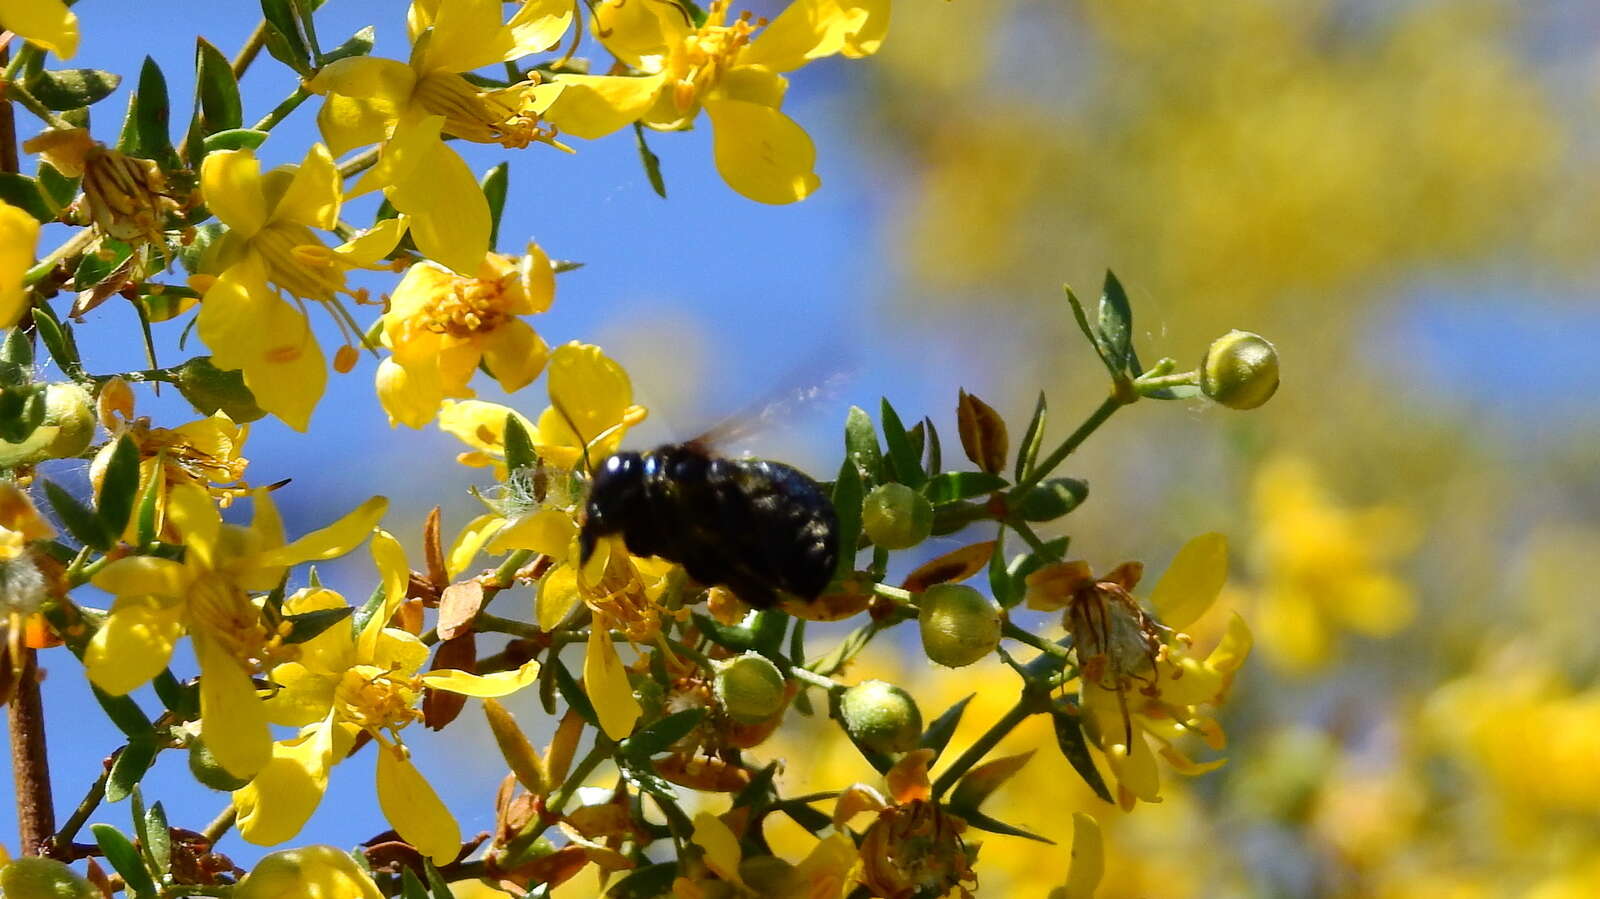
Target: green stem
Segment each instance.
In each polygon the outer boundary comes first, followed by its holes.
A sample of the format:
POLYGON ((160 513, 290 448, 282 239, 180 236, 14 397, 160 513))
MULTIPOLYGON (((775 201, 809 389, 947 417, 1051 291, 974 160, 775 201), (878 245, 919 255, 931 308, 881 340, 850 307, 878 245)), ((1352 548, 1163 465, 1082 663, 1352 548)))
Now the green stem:
POLYGON ((311 96, 310 91, 302 84, 292 93, 255 124, 252 129, 259 131, 270 131, 311 96))
POLYGON ((66 821, 52 837, 48 855, 60 859, 69 858, 73 841, 78 833, 103 800, 110 770, 108 765, 102 771, 78 805, 66 821))
POLYGON ((264 46, 266 41, 268 23, 264 18, 257 25, 231 63, 231 67, 235 80, 241 79, 257 57, 264 46))
POLYGON ((37 263, 25 273, 23 280, 24 286, 33 286, 54 270, 59 263, 83 252, 96 237, 96 231, 91 228, 85 228, 80 230, 37 263))
POLYGON ((597 734, 595 744, 568 774, 561 786, 546 804, 546 809, 555 814, 559 814, 566 803, 598 765, 609 757, 610 752, 616 745, 602 735, 597 734))
POLYGON ((1063 658, 1069 657, 1070 653, 1066 649, 1046 640, 1007 620, 1002 622, 1001 634, 1011 638, 1048 654, 1063 658))
POLYGON ((1042 705, 1031 691, 1027 691, 1011 709, 982 735, 947 769, 939 775, 932 787, 933 795, 936 799, 940 797, 1024 720, 1034 714, 1048 710, 1048 696, 1042 705))
POLYGON ((1134 388, 1142 396, 1147 395, 1155 391, 1171 387, 1192 386, 1198 385, 1200 376, 1198 370, 1192 370, 1186 372, 1153 376, 1142 376, 1133 382, 1134 388))
POLYGON ((1131 401, 1115 394, 1106 398, 1094 412, 1046 458, 1037 464, 1010 492, 1011 497, 1020 498, 1046 477, 1122 406, 1131 401))
POLYGON ((372 167, 377 163, 379 156, 379 147, 373 147, 364 151, 340 165, 338 171, 341 178, 348 179, 372 167))
POLYGON ((504 633, 519 637, 532 638, 546 634, 536 625, 499 617, 483 612, 479 612, 475 620, 475 629, 481 632, 486 631, 504 633))
POLYGON ((235 806, 229 805, 202 831, 202 836, 214 846, 227 831, 233 827, 237 817, 237 812, 235 806))
POLYGON ((795 679, 803 682, 810 686, 815 686, 829 692, 842 691, 846 687, 830 678, 799 666, 791 666, 790 673, 795 679))
POLYGON ((53 111, 44 106, 20 81, 10 81, 5 86, 5 95, 7 99, 15 101, 55 130, 68 130, 74 128, 72 124, 53 111))

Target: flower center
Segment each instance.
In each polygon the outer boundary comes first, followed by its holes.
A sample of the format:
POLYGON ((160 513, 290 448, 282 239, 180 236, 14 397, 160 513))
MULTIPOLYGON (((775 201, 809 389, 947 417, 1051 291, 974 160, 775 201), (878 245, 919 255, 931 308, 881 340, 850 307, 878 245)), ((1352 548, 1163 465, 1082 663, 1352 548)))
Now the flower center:
POLYGON ((268 280, 297 297, 327 302, 345 290, 345 273, 327 249, 306 225, 275 223, 262 228, 250 241, 251 248, 260 254, 268 270, 268 280))
POLYGON ((510 149, 522 149, 534 142, 554 142, 554 129, 541 125, 538 115, 507 100, 522 96, 515 90, 504 92, 483 92, 457 73, 433 72, 424 77, 416 87, 415 99, 427 112, 444 117, 443 132, 477 143, 498 144, 510 149))
POLYGON ((732 66, 736 56, 750 41, 755 31, 766 24, 766 19, 755 19, 749 11, 742 11, 732 23, 724 25, 729 5, 728 0, 717 0, 710 5, 705 24, 683 38, 679 46, 673 49, 667 62, 666 69, 674 80, 673 96, 676 107, 686 113, 699 98, 716 86, 725 71, 732 66))
POLYGON ((281 636, 271 631, 261 620, 260 610, 252 603, 246 593, 217 573, 206 573, 195 580, 190 589, 188 608, 192 626, 202 630, 248 670, 264 670, 281 661, 287 661, 297 655, 297 650, 284 644, 281 636))
POLYGON ((456 278, 447 294, 443 291, 419 311, 413 321, 416 326, 437 334, 459 338, 468 338, 481 333, 492 331, 513 317, 507 309, 511 302, 509 289, 516 277, 515 271, 500 279, 456 278))
POLYGON ((335 691, 335 704, 341 711, 341 717, 367 730, 397 730, 422 717, 415 705, 420 693, 420 686, 414 678, 373 665, 357 665, 345 671, 335 691))

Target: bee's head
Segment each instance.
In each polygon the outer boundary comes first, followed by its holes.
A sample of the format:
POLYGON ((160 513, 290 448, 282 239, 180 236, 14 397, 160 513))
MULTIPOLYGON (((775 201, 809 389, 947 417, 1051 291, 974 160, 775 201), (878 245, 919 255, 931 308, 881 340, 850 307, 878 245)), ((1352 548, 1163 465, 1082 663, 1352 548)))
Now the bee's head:
POLYGON ((641 454, 628 452, 615 454, 605 459, 598 467, 592 480, 585 508, 585 519, 579 534, 581 560, 588 560, 599 538, 622 531, 628 521, 634 519, 645 500, 643 462, 641 454))

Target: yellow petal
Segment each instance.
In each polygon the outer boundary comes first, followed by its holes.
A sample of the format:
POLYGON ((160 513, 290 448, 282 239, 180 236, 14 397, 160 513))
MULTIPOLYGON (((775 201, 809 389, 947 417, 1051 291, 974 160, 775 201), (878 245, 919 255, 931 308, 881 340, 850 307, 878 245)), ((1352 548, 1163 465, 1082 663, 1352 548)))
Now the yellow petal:
POLYGON ((553 85, 542 85, 535 90, 536 102, 549 102, 544 117, 559 128, 563 133, 590 140, 606 136, 637 120, 648 111, 665 83, 664 74, 639 77, 575 75, 562 74, 553 85))
POLYGON ((65 60, 75 55, 79 40, 78 19, 61 0, 6 0, 0 3, 0 26, 49 51, 65 60))
POLYGON ((220 765, 236 777, 251 778, 271 759, 272 742, 266 711, 259 699, 250 677, 227 651, 205 635, 196 632, 192 640, 201 672, 200 687, 200 710, 202 733, 208 747, 220 765))
POLYGON ((530 383, 542 370, 548 357, 548 348, 545 342, 531 326, 519 319, 512 319, 480 339, 484 362, 503 390, 508 393, 513 393, 530 383))
POLYGON ((329 149, 321 144, 313 144, 300 165, 294 169, 292 179, 271 214, 271 220, 292 222, 331 231, 338 222, 342 181, 329 149))
POLYGON ((271 853, 260 860, 254 868, 230 893, 233 899, 383 899, 383 894, 369 877, 347 853, 330 846, 310 846, 271 853))
POLYGON ((214 567, 219 561, 220 548, 219 541, 222 525, 220 514, 213 504, 209 493, 197 484, 182 483, 172 485, 169 491, 166 510, 168 523, 183 536, 186 548, 185 565, 191 569, 191 576, 197 576, 194 570, 214 567))
POLYGON ((259 162, 251 150, 224 150, 207 154, 202 164, 201 183, 204 199, 211 212, 241 238, 251 238, 267 223, 269 212, 263 191, 259 162))
POLYGON ((461 849, 460 830, 454 818, 435 792, 406 756, 406 749, 398 746, 380 746, 378 753, 376 784, 380 806, 386 818, 403 840, 411 844, 438 866, 455 860, 461 849))
POLYGON ((370 266, 376 264, 394 250, 405 233, 409 220, 404 215, 378 222, 371 227, 359 233, 333 250, 346 263, 355 266, 370 266))
POLYGON ((503 453, 506 420, 508 415, 516 415, 523 427, 531 434, 537 433, 538 429, 532 421, 507 406, 484 401, 470 400, 459 402, 445 401, 440 410, 438 424, 441 429, 477 449, 498 454, 503 453))
POLYGON ((781 106, 788 84, 787 79, 765 67, 745 65, 729 71, 717 86, 714 96, 777 108, 781 106))
POLYGON ((391 357, 381 361, 375 375, 375 388, 379 401, 387 416, 391 428, 401 424, 419 430, 432 420, 444 399, 444 391, 437 364, 403 365, 391 357))
POLYGON ((501 17, 502 0, 441 0, 437 7, 418 67, 424 73, 435 71, 459 73, 470 71, 511 58, 514 45, 511 32, 503 27, 501 17))
MULTIPOLYGON (((572 342, 555 349, 550 358, 547 384, 553 406, 562 413, 548 420, 541 415, 538 443, 580 447, 609 431, 620 440, 619 425, 632 402, 631 381, 623 368, 608 357, 596 346, 572 342)), ((597 446, 597 453, 605 450, 605 446, 597 446)))
POLYGON ((97 588, 118 596, 145 595, 173 598, 185 597, 189 585, 193 579, 193 572, 182 563, 166 559, 139 556, 117 559, 95 574, 90 582, 97 588))
POLYGON ((375 495, 330 525, 307 534, 288 544, 264 554, 261 564, 291 565, 307 561, 321 561, 344 555, 367 539, 387 509, 387 498, 375 495))
POLYGON ((514 549, 526 549, 560 559, 565 557, 577 529, 570 515, 562 509, 542 508, 513 520, 496 534, 487 549, 490 554, 498 555, 514 549))
POLYGON ((574 0, 526 0, 507 24, 514 38, 510 59, 551 49, 560 41, 572 24, 574 13, 574 0))
POLYGON ((1230 618, 1228 628, 1222 640, 1207 658, 1207 666, 1215 670, 1226 672, 1236 671, 1242 666, 1252 647, 1253 639, 1250 630, 1242 617, 1237 613, 1233 613, 1230 618))
POLYGON ((507 522, 502 516, 492 513, 486 513, 474 519, 465 526, 452 543, 446 554, 446 572, 453 579, 467 569, 485 542, 495 534, 507 522))
POLYGON ((780 72, 793 70, 812 60, 837 54, 858 58, 876 53, 888 29, 891 6, 890 0, 795 0, 765 28, 739 59, 740 64, 759 64, 780 72))
POLYGON ((576 570, 570 565, 560 565, 547 572, 540 582, 536 603, 536 619, 541 629, 553 632, 579 603, 582 597, 578 587, 576 570))
POLYGON ((409 577, 409 567, 403 548, 395 538, 386 531, 380 530, 373 537, 370 550, 382 578, 385 592, 384 604, 368 621, 362 633, 358 635, 358 654, 361 658, 370 659, 376 656, 376 644, 382 631, 405 598, 409 577))
MULTIPOLYGON (((317 117, 318 126, 324 141, 335 155, 342 155, 355 148, 376 143, 389 137, 399 117, 399 109, 381 100, 352 98, 341 94, 331 94, 326 97, 317 117)), ((410 75, 409 66, 404 69, 410 75)), ((356 196, 354 191, 347 196, 356 196)), ((358 57, 364 60, 370 57, 358 57)))
POLYGON ((23 277, 34 262, 34 255, 41 224, 29 214, 11 205, 0 202, 0 327, 7 328, 14 326, 28 307, 27 291, 23 287, 23 277))
POLYGON ((252 256, 230 268, 208 289, 197 321, 202 340, 212 349, 214 365, 225 370, 240 370, 258 405, 297 430, 304 431, 327 382, 327 365, 304 314, 268 289, 260 262, 252 256))
POLYGON ((492 222, 488 203, 471 170, 459 156, 442 142, 435 142, 427 161, 416 170, 413 177, 394 185, 387 195, 395 208, 411 216, 410 233, 418 248, 426 257, 465 275, 477 270, 488 250, 492 222))
POLYGON ((519 279, 522 285, 524 305, 520 310, 525 314, 541 313, 548 310, 553 302, 555 287, 555 277, 554 268, 548 255, 537 243, 529 242, 525 254, 519 262, 519 279))
POLYGON ((148 682, 166 667, 176 643, 183 633, 181 619, 185 606, 182 600, 165 596, 120 596, 114 601, 109 617, 95 633, 84 653, 83 661, 89 678, 100 689, 112 695, 124 695, 148 682))
POLYGON ((585 688, 599 718, 602 730, 613 740, 621 740, 629 735, 643 711, 634 696, 624 667, 606 628, 599 626, 592 626, 590 632, 584 666, 585 688))
POLYGON ((426 686, 478 698, 497 698, 512 694, 535 682, 541 669, 537 660, 531 660, 515 670, 481 675, 453 669, 436 670, 424 674, 420 677, 426 686))
POLYGON ((694 816, 691 841, 704 850, 703 862, 722 880, 742 884, 738 869, 741 853, 737 836, 719 817, 702 810, 694 816))
POLYGON ((1070 862, 1065 887, 1064 899, 1092 899, 1103 875, 1104 863, 1104 851, 1101 831, 1096 820, 1088 814, 1078 812, 1073 814, 1073 837, 1070 862))
POLYGON ((296 739, 274 744, 271 758, 250 783, 232 794, 240 835, 248 842, 258 845, 274 845, 291 839, 298 834, 318 806, 327 786, 328 771, 332 764, 332 720, 327 720, 296 739))
POLYGON ((713 126, 713 151, 718 170, 730 187, 750 199, 771 204, 786 204, 804 199, 820 186, 820 179, 813 171, 815 150, 811 140, 804 130, 781 112, 765 105, 732 99, 708 98, 704 106, 713 126))
POLYGON ((631 0, 604 0, 593 6, 592 30, 595 36, 617 58, 631 66, 640 67, 644 56, 660 56, 681 43, 692 29, 684 10, 674 5, 652 2, 636 3, 631 0))
POLYGON ((1149 601, 1163 624, 1180 630, 1197 620, 1214 602, 1226 580, 1228 555, 1226 538, 1220 533, 1208 533, 1193 538, 1181 548, 1168 569, 1153 589, 1149 601))
POLYGON ((429 648, 418 636, 397 628, 387 627, 381 629, 372 654, 360 660, 382 670, 400 672, 408 676, 414 674, 428 660, 429 648))
MULTIPOLYGON (((290 662, 275 666, 271 673, 271 680, 278 688, 262 700, 271 723, 286 726, 301 727, 322 719, 332 706, 342 670, 332 673, 319 664, 316 671, 303 662, 290 662)), ((347 644, 349 642, 348 629, 337 624, 322 635, 344 631, 347 644)), ((353 651, 343 653, 346 668, 353 660, 353 651)))

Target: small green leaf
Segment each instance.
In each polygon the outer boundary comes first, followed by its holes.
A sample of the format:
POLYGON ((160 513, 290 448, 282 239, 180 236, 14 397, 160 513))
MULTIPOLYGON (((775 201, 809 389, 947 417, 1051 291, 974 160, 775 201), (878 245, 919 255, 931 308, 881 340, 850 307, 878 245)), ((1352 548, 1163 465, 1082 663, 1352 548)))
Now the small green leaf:
POLYGON ((56 221, 57 215, 46 200, 38 182, 35 178, 15 173, 5 172, 0 174, 0 201, 23 210, 41 223, 56 221))
POLYGON ((504 440, 506 462, 509 472, 533 468, 539 461, 532 441, 518 414, 511 412, 506 417, 504 440))
POLYGON ((690 708, 666 716, 633 734, 622 742, 622 749, 629 757, 642 764, 647 763, 650 757, 666 750, 691 732, 705 716, 705 710, 700 708, 690 708))
POLYGON ((125 531, 134 507, 140 484, 140 456, 138 447, 129 435, 123 434, 118 440, 106 465, 97 501, 100 520, 109 534, 120 535, 125 531))
POLYGON ((694 612, 693 619, 697 628, 709 641, 725 648, 741 652, 754 649, 754 636, 748 628, 724 625, 708 616, 694 612))
POLYGON ((353 610, 350 606, 316 610, 300 614, 284 616, 284 620, 290 623, 290 630, 283 639, 286 644, 296 644, 305 642, 314 638, 351 615, 353 610))
POLYGON ((960 813, 963 821, 978 829, 993 833, 1023 838, 1044 843, 1050 845, 1055 845, 1055 841, 1043 836, 1019 827, 1004 823, 975 810, 964 810, 960 813))
POLYGON ((429 888, 432 894, 432 899, 453 899, 453 894, 440 873, 431 861, 424 858, 424 866, 429 888))
POLYGON ((1076 322, 1080 330, 1090 342, 1096 353, 1114 378, 1122 376, 1122 369, 1116 365, 1108 354, 1097 331, 1090 325, 1083 305, 1069 286, 1063 286, 1076 322))
POLYGON ((1023 520, 1034 522, 1052 521, 1071 512, 1086 499, 1090 488, 1086 481, 1069 478, 1053 478, 1031 489, 1016 505, 1014 510, 1023 520))
POLYGON ((973 693, 958 701, 929 724, 919 741, 918 748, 927 748, 934 750, 934 762, 942 754, 957 728, 967 706, 977 694, 973 693))
POLYGON ((117 756, 108 775, 105 791, 106 801, 119 802, 133 793, 139 782, 152 766, 157 752, 157 745, 153 739, 132 740, 117 756))
POLYGON ((98 517, 88 508, 55 483, 45 480, 44 487, 51 506, 67 531, 76 539, 85 545, 101 551, 108 550, 112 544, 112 538, 98 517))
POLYGON ((871 416, 864 410, 852 405, 848 412, 845 427, 845 443, 847 459, 855 463, 864 486, 882 480, 882 455, 871 416))
POLYGON ((138 852, 128 838, 110 824, 91 824, 91 830, 107 861, 117 873, 121 875, 130 890, 141 897, 155 894, 155 885, 138 852))
POLYGON ((170 104, 166 81, 159 67, 151 57, 147 56, 141 70, 137 91, 134 96, 134 139, 132 155, 160 161, 175 161, 170 134, 170 104))
POLYGON ((74 285, 78 290, 86 290, 101 284, 114 274, 117 270, 132 254, 132 247, 125 242, 105 237, 101 242, 99 251, 86 254, 81 259, 73 277, 74 285))
POLYGON ((586 693, 559 659, 552 657, 545 665, 555 669, 554 677, 557 689, 570 708, 592 726, 599 727, 598 716, 586 693))
POLYGON ((270 54, 301 75, 312 75, 309 50, 302 33, 298 17, 295 12, 293 0, 261 0, 262 13, 266 23, 266 47, 270 54))
POLYGON ((176 384, 180 392, 202 415, 210 415, 219 410, 223 411, 236 423, 242 424, 260 419, 266 414, 256 403, 254 396, 245 384, 242 371, 217 369, 209 356, 198 356, 187 361, 177 369, 176 384))
POLYGON ((1043 552, 1033 552, 1015 557, 1008 566, 1007 573, 1013 585, 1009 603, 997 595, 996 600, 1009 609, 1025 597, 1027 576, 1043 566, 1064 556, 1071 539, 1064 536, 1043 542, 1042 547, 1043 552))
POLYGON ((1002 476, 980 471, 943 472, 930 478, 921 489, 927 499, 935 505, 958 501, 991 493, 1005 488, 1008 483, 1002 476))
POLYGON ((926 469, 930 474, 936 474, 942 472, 942 449, 938 433, 931 418, 925 417, 922 424, 926 429, 927 436, 926 469))
POLYGON ((913 488, 918 488, 926 481, 926 475, 920 465, 920 452, 915 449, 900 418, 888 400, 884 398, 881 403, 882 426, 889 460, 896 480, 913 488))
POLYGON ((1051 712, 1058 748, 1074 769, 1099 798, 1108 803, 1114 803, 1112 796, 1089 753, 1077 709, 1075 705, 1070 710, 1057 708, 1051 712))
POLYGON ((988 568, 988 579, 992 597, 1004 608, 1009 608, 1017 603, 1017 587, 1006 569, 1005 554, 1005 529, 1001 527, 997 536, 988 568))
POLYGON ((636 121, 633 126, 636 136, 636 145, 649 182, 655 193, 663 199, 667 198, 667 190, 661 170, 659 157, 648 147, 643 127, 636 121))
POLYGON ((386 598, 386 589, 381 583, 373 591, 365 602, 353 613, 352 620, 353 632, 358 635, 364 632, 371 619, 383 609, 386 598))
POLYGON ((402 872, 401 899, 430 899, 428 892, 421 881, 410 867, 403 867, 402 872))
POLYGON ((1025 430, 1023 438, 1018 448, 1015 470, 1015 478, 1020 481, 1024 479, 1030 474, 1042 446, 1047 410, 1045 394, 1041 391, 1038 398, 1034 412, 1025 430))
POLYGON ((375 41, 375 27, 367 26, 355 32, 352 36, 336 47, 323 55, 323 64, 326 65, 340 59, 368 55, 374 47, 375 41))
POLYGON ((229 60, 221 51, 202 37, 196 37, 196 102, 199 119, 203 126, 203 134, 242 128, 243 112, 238 85, 229 60))
POLYGON ((832 500, 837 520, 837 534, 839 553, 836 575, 842 577, 853 571, 862 527, 862 510, 864 498, 864 489, 856 463, 847 458, 842 465, 833 489, 832 500))
POLYGON ((491 215, 491 232, 489 246, 491 250, 498 245, 498 235, 508 192, 509 169, 507 162, 501 162, 487 171, 479 183, 488 203, 491 215))
MULTIPOLYGON (((140 493, 137 516, 137 545, 145 546, 156 538, 156 522, 158 501, 161 494, 160 486, 161 478, 151 478, 140 493)), ((160 450, 156 458, 154 471, 164 471, 164 450, 160 450)))
POLYGON ((202 147, 205 154, 222 150, 257 149, 269 136, 269 132, 245 128, 218 130, 203 137, 202 147))
POLYGON ((46 202, 57 215, 71 203, 77 194, 81 178, 68 178, 48 163, 41 160, 38 165, 38 179, 41 192, 46 202))
POLYGON ((156 869, 163 873, 169 869, 171 857, 171 836, 170 827, 161 802, 158 801, 149 807, 144 816, 144 827, 148 850, 155 863, 156 869))
POLYGON ((47 304, 41 303, 34 307, 34 317, 35 329, 39 338, 58 365, 66 372, 81 372, 81 367, 74 338, 70 326, 61 322, 56 318, 54 310, 47 304))
POLYGON ((1140 373, 1136 368, 1131 348, 1132 328, 1132 311, 1124 289, 1114 274, 1107 270, 1098 312, 1096 329, 1105 356, 1114 376, 1121 374, 1136 376, 1140 373))
POLYGON ((126 695, 113 696, 91 685, 92 692, 109 719, 132 742, 147 741, 152 739, 153 729, 151 722, 132 698, 126 695))
POLYGON ((22 327, 14 327, 8 332, 4 342, 0 347, 0 362, 10 363, 21 368, 31 367, 34 361, 34 355, 31 341, 27 332, 22 327))
POLYGON ((83 68, 75 68, 55 71, 35 71, 24 79, 24 85, 35 98, 48 109, 55 111, 63 111, 85 107, 102 100, 116 90, 121 81, 121 76, 107 71, 83 68))
POLYGON ((673 884, 678 874, 678 864, 675 860, 646 866, 635 869, 610 886, 604 895, 609 899, 648 899, 671 894, 673 884))

